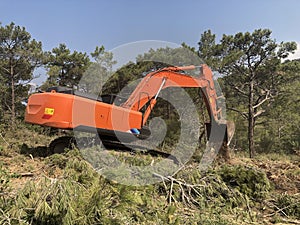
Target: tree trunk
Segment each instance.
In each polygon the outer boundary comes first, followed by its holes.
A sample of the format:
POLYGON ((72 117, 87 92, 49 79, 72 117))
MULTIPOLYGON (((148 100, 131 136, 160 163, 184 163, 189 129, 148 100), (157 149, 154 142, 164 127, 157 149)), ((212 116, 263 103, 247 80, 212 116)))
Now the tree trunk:
POLYGON ((10 67, 11 84, 11 122, 13 129, 15 125, 15 116, 16 118, 15 109, 15 89, 14 84, 15 86, 14 79, 14 73, 13 66, 10 67))
POLYGON ((254 143, 254 128, 255 124, 254 115, 254 110, 253 106, 254 102, 254 82, 255 81, 251 80, 249 86, 249 97, 248 114, 248 145, 250 158, 253 158, 255 154, 254 143))

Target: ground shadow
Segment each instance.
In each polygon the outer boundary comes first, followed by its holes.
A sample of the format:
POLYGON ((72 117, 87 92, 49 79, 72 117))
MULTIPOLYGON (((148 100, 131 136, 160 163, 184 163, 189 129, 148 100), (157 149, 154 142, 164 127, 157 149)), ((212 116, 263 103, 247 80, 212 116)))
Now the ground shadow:
POLYGON ((30 147, 26 144, 22 144, 22 146, 20 148, 20 154, 26 155, 34 157, 47 157, 53 154, 48 146, 42 146, 30 147))

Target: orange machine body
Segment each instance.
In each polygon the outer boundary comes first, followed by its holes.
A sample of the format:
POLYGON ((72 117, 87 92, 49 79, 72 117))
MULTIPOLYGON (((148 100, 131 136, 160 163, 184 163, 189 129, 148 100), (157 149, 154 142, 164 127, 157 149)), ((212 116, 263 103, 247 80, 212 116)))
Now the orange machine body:
POLYGON ((52 92, 47 92, 43 93, 34 94, 29 98, 24 120, 29 123, 43 125, 45 126, 63 129, 71 129, 83 127, 88 128, 98 128, 126 132, 132 128, 140 129, 142 122, 142 113, 140 112, 134 111, 110 104, 81 97, 75 95, 52 92))
POLYGON ((25 115, 25 121, 29 123, 42 125, 56 128, 67 129, 82 128, 82 130, 94 129, 101 130, 127 132, 133 129, 141 129, 145 124, 156 102, 156 99, 162 89, 170 87, 198 87, 202 90, 204 99, 212 121, 219 123, 222 119, 221 114, 222 108, 219 108, 217 102, 218 97, 214 85, 212 72, 207 65, 202 65, 198 67, 194 66, 182 67, 170 67, 161 69, 150 73, 145 76, 137 86, 126 102, 119 106, 79 96, 73 94, 59 93, 54 91, 34 94, 29 97, 25 115), (186 74, 184 70, 194 70, 200 68, 199 76, 193 77, 186 74), (143 106, 147 106, 146 110, 142 111, 143 106))

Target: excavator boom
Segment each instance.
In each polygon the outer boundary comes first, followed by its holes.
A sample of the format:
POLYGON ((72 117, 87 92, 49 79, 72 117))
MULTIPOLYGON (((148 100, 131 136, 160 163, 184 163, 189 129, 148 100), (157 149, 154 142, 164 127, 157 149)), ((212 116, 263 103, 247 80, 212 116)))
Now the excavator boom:
MULTIPOLYGON (((128 99, 121 107, 132 109, 130 110, 140 111, 144 106, 144 105, 150 101, 150 104, 145 112, 150 112, 154 105, 155 105, 156 99, 161 90, 170 87, 193 88, 201 88, 204 95, 204 99, 209 113, 215 121, 220 122, 225 122, 221 121, 222 117, 222 108, 219 108, 217 102, 218 96, 214 84, 212 72, 206 64, 201 66, 173 67, 164 68, 160 70, 150 73, 144 78, 142 80, 128 99), (200 72, 198 77, 190 76, 183 72, 189 70, 194 70, 199 68, 200 72)), ((145 116, 144 118, 144 124, 146 121, 145 116)))

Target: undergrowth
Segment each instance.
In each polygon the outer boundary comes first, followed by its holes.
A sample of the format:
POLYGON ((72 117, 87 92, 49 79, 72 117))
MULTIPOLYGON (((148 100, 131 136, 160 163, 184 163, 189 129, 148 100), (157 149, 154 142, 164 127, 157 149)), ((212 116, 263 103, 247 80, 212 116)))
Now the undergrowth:
MULTIPOLYGON (((116 176, 123 181, 127 179, 129 174, 121 166, 107 172, 101 166, 112 165, 116 162, 110 160, 109 155, 114 156, 120 162, 130 166, 146 166, 150 167, 163 159, 139 153, 138 154, 113 152, 108 153, 107 158, 102 158, 101 165, 97 165, 99 157, 103 156, 93 149, 87 149, 86 151, 70 150, 62 154, 47 154, 47 146, 40 146, 34 141, 29 140, 25 143, 13 143, 11 138, 7 146, 2 142, 4 151, 15 164, 25 160, 35 160, 41 163, 44 172, 38 176, 34 176, 18 189, 14 188, 13 181, 23 177, 10 171, 8 166, 2 163, 0 167, 0 224, 30 224, 35 225, 58 224, 150 224, 260 224, 268 224, 286 219, 298 222, 300 218, 299 194, 286 194, 276 192, 272 183, 265 172, 256 166, 234 165, 217 164, 205 172, 198 170, 198 164, 194 161, 189 163, 170 175, 164 171, 149 172, 148 177, 156 177, 158 182, 151 185, 138 186, 122 185, 115 182, 116 176), (15 155, 11 155, 11 151, 15 151, 15 155), (92 168, 98 168, 99 173, 92 168), (89 158, 88 162, 83 158, 89 158)), ((174 162, 166 161, 166 168, 172 169, 174 162)), ((43 136, 43 134, 37 134, 33 140, 43 136)), ((10 134, 6 134, 4 138, 8 138, 10 134)), ((135 174, 136 179, 141 179, 135 174)), ((258 159, 260 163, 264 159, 258 159)))
MULTIPOLYGON (((250 167, 232 166, 219 166, 204 173, 199 170, 192 164, 184 167, 173 176, 160 176, 161 182, 152 185, 142 186, 131 186, 121 185, 105 178, 95 171, 81 156, 79 151, 74 150, 61 154, 56 154, 46 157, 44 161, 49 168, 57 167, 63 171, 59 178, 53 178, 45 176, 37 181, 33 180, 29 182, 13 196, 7 196, 1 199, 0 224, 184 224, 260 224, 259 209, 263 208, 263 202, 268 200, 271 189, 270 183, 264 172, 250 167)), ((287 196, 278 196, 273 203, 277 208, 269 207, 282 216, 299 218, 299 212, 298 199, 287 196), (283 208, 279 212, 278 208, 283 208)), ((9 185, 10 176, 8 172, 2 169, 0 171, 2 185, 0 189, 2 196, 10 190, 9 185)), ((135 160, 133 155, 129 155, 123 158, 127 163, 135 160)), ((141 155, 136 163, 141 163, 141 155)), ((146 156, 146 162, 150 159, 146 156)))

